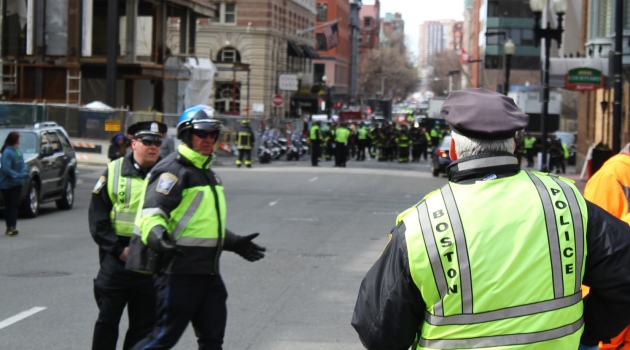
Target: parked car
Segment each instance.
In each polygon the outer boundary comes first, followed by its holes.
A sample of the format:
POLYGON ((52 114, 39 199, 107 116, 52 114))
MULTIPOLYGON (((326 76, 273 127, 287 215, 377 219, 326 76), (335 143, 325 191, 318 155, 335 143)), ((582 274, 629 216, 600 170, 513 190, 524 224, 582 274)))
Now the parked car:
MULTIPOLYGON (((39 212, 40 205, 47 202, 55 201, 57 208, 67 210, 72 208, 74 201, 74 191, 76 184, 76 174, 77 162, 75 152, 65 130, 54 122, 43 122, 28 126, 0 126, 0 142, 4 142, 9 132, 16 131, 20 133, 20 142, 19 147, 22 152, 30 176, 25 180, 20 201, 20 214, 25 217, 36 217, 39 212)), ((0 206, 4 208, 4 200, 0 197, 0 206)))
POLYGON ((446 167, 452 162, 449 155, 451 135, 445 135, 440 143, 437 148, 433 150, 432 154, 432 158, 430 168, 432 175, 435 177, 439 176, 441 173, 446 174, 446 167))

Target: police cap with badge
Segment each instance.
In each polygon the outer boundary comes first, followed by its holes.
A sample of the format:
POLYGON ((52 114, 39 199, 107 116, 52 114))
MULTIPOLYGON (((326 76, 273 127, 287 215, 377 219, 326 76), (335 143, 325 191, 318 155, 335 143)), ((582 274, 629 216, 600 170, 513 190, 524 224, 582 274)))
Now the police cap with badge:
POLYGON ((158 146, 160 146, 162 142, 162 135, 167 132, 167 125, 156 121, 141 121, 129 126, 127 130, 127 134, 132 135, 134 140, 138 140, 143 142, 154 143, 158 146))
POLYGON ((513 138, 516 132, 525 128, 529 121, 529 116, 520 111, 512 98, 496 92, 480 88, 475 88, 451 92, 443 104, 441 110, 441 115, 448 124, 453 132, 471 138, 486 140, 502 140, 513 138))

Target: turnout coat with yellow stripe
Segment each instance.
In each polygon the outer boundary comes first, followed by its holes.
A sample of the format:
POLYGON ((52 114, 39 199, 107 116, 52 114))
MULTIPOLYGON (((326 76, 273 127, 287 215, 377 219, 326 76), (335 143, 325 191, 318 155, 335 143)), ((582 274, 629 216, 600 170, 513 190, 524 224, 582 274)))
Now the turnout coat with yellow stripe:
POLYGON ((579 343, 592 344, 616 335, 630 320, 630 274, 624 273, 630 265, 630 228, 593 204, 586 202, 569 180, 543 173, 520 171, 513 156, 504 154, 470 157, 453 163, 449 175, 451 182, 399 216, 388 246, 362 282, 352 322, 363 344, 370 349, 420 349, 577 349, 579 343), (597 295, 582 302, 580 288, 582 282, 598 290, 597 295))

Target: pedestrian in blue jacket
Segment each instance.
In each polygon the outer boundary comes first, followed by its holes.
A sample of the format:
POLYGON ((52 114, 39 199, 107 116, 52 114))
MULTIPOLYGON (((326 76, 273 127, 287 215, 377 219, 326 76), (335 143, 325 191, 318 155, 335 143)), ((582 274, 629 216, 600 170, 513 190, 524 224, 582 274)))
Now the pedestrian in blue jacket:
POLYGON ((17 223, 17 216, 19 203, 24 181, 29 175, 23 157, 22 153, 18 148, 20 136, 18 132, 10 132, 7 136, 0 152, 2 156, 0 163, 0 191, 4 200, 6 229, 6 234, 13 237, 19 233, 16 227, 17 223))

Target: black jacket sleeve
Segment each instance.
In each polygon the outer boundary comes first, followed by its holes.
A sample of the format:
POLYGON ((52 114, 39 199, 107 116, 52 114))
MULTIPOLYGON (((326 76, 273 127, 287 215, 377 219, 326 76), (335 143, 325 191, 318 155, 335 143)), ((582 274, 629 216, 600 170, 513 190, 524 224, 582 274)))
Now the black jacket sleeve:
POLYGON ((356 303, 352 320, 352 325, 356 330, 363 345, 370 350, 406 350, 412 345, 420 328, 424 318, 425 305, 419 291, 413 281, 409 272, 408 257, 405 236, 405 226, 402 224, 392 230, 392 236, 390 242, 379 259, 368 272, 361 285, 356 303))
POLYGON ((585 330, 582 336, 582 343, 586 345, 595 345, 600 341, 608 342, 630 323, 630 226, 594 204, 587 201, 588 214, 587 237, 586 235, 587 251, 583 284, 590 287, 590 293, 584 300, 584 308, 585 330))
POLYGON ((88 213, 89 228, 93 239, 98 245, 100 249, 112 254, 117 258, 120 256, 127 245, 126 241, 121 241, 117 235, 111 223, 110 215, 113 205, 107 191, 107 184, 108 172, 106 169, 93 190, 88 213), (105 182, 101 183, 104 177, 105 182))

